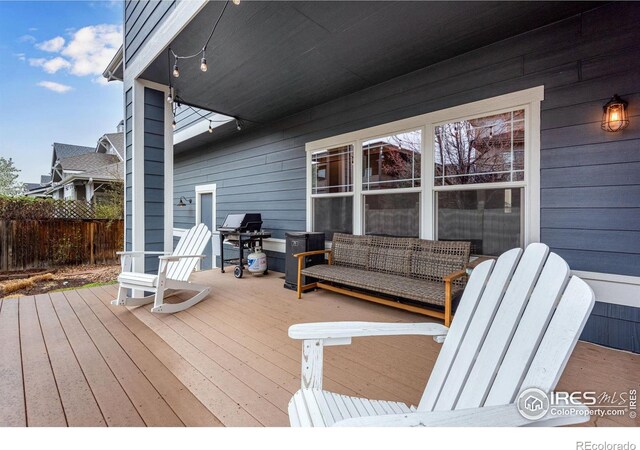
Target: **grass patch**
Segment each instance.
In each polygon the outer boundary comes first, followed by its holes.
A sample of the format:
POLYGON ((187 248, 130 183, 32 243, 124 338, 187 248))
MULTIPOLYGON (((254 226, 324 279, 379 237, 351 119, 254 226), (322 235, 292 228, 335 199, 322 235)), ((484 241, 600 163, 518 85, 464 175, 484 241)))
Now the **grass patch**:
POLYGON ((81 289, 88 288, 97 287, 115 284, 118 281, 112 281, 108 282, 95 282, 86 284, 81 286, 69 287, 62 288, 50 291, 51 292, 60 292, 81 289))

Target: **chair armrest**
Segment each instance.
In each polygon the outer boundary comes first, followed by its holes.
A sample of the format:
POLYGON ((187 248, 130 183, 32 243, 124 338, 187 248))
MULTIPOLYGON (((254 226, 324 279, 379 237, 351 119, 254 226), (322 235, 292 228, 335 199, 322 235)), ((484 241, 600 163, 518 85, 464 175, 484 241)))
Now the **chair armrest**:
POLYGON ((297 324, 290 327, 288 333, 291 338, 303 340, 302 347, 302 364, 301 385, 303 389, 322 389, 323 369, 323 347, 328 346, 347 345, 351 344, 352 337, 377 336, 412 335, 445 336, 449 329, 441 324, 433 323, 386 323, 364 322, 327 322, 325 323, 317 323, 297 324))
POLYGON ((480 264, 483 262, 490 260, 495 260, 496 258, 497 257, 485 256, 479 256, 472 261, 467 264, 467 268, 470 269, 474 269, 480 264))
POLYGON ((446 411, 434 411, 352 418, 337 422, 332 426, 345 427, 406 427, 429 426, 434 427, 438 426, 447 427, 509 427, 532 426, 558 426, 571 425, 585 422, 589 420, 588 408, 583 405, 576 405, 573 414, 567 415, 560 414, 556 415, 549 413, 543 418, 535 421, 522 417, 515 404, 446 411))
POLYGON ((181 259, 190 258, 197 258, 201 259, 205 258, 205 255, 170 255, 166 256, 160 256, 159 259, 163 261, 171 262, 178 261, 181 259))
POLYGON ((443 280, 445 283, 454 281, 454 280, 468 275, 466 271, 467 270, 461 270, 449 274, 443 277, 443 280))
POLYGON ((290 327, 288 333, 290 338, 303 340, 312 339, 329 339, 374 336, 415 335, 436 336, 442 336, 447 334, 448 328, 438 323, 389 323, 367 322, 322 322, 318 323, 313 323, 297 324, 290 327))

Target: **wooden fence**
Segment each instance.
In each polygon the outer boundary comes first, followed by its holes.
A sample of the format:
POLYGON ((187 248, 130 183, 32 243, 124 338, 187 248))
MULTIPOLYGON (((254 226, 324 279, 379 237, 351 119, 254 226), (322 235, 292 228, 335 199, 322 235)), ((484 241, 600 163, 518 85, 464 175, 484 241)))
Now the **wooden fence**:
POLYGON ((58 265, 73 264, 116 263, 117 259, 116 251, 123 249, 123 221, 55 219, 47 220, 12 220, 0 219, 0 271, 11 271, 46 268, 58 265))

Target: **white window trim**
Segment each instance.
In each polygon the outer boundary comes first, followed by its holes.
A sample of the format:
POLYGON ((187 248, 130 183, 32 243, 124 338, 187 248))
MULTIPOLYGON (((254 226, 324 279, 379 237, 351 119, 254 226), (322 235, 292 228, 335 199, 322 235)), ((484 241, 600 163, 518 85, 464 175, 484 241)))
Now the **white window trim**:
MULTIPOLYGON (((474 188, 507 187, 525 187, 524 230, 524 245, 540 241, 540 103, 544 98, 544 85, 490 98, 376 126, 310 142, 305 145, 307 156, 307 177, 306 230, 313 231, 313 198, 319 195, 312 195, 312 154, 319 151, 343 145, 353 145, 354 151, 353 177, 354 187, 353 192, 346 195, 353 195, 353 233, 359 235, 363 233, 362 184, 362 152, 360 151, 362 142, 376 137, 392 135, 408 130, 423 129, 422 150, 421 188, 410 188, 411 191, 421 191, 421 212, 420 239, 435 239, 435 191, 443 189, 434 187, 433 164, 433 130, 436 125, 465 118, 521 108, 525 109, 525 178, 524 182, 497 183, 474 185, 474 188)), ((407 189, 388 189, 378 194, 408 192, 407 189)), ((465 189, 464 185, 458 187, 451 187, 446 189, 465 189)), ((367 195, 372 195, 371 191, 367 191, 367 195)))

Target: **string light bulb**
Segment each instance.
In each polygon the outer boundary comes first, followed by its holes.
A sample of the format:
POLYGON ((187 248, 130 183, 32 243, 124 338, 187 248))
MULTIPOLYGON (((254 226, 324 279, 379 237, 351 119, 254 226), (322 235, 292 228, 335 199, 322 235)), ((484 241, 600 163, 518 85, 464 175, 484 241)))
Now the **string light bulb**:
POLYGON ((176 123, 175 119, 173 119, 172 126, 172 127, 175 131, 176 127, 176 123))
POLYGON ((175 62, 173 68, 173 76, 177 78, 180 76, 178 65, 178 57, 176 57, 175 62))
POLYGON ((240 120, 238 119, 236 119, 236 127, 238 131, 241 131, 242 129, 242 125, 240 120))
POLYGON ((209 120, 209 124, 208 131, 209 133, 213 133, 213 128, 211 120, 209 120))
POLYGON ((207 72, 208 68, 206 59, 203 51, 203 56, 201 60, 200 70, 203 72, 207 72))
POLYGON ((241 0, 232 0, 234 4, 235 5, 239 5, 241 2, 241 0))
POLYGON ((174 100, 172 94, 172 90, 170 86, 168 97, 167 95, 167 102, 170 104, 172 104, 174 100))

